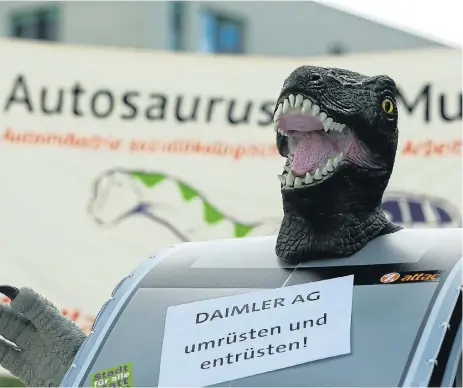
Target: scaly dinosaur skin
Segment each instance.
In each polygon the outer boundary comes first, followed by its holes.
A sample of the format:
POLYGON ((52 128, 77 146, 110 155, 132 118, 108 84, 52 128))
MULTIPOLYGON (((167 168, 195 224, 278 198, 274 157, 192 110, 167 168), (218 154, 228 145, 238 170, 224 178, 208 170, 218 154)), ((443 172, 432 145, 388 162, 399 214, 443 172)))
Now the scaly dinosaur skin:
POLYGON ((274 126, 277 133, 276 142, 280 154, 287 159, 284 172, 280 176, 284 215, 276 243, 276 253, 281 259, 295 264, 317 258, 349 256, 363 248, 369 241, 382 234, 394 232, 402 228, 389 223, 381 208, 382 197, 393 170, 398 140, 396 96, 396 83, 387 76, 370 77, 342 69, 303 66, 293 71, 285 81, 275 109, 274 126))

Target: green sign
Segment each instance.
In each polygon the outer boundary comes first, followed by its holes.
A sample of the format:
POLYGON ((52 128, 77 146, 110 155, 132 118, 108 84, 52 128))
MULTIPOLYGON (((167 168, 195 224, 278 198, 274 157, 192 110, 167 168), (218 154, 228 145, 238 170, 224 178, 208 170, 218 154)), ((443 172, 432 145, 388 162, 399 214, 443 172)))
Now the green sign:
POLYGON ((114 367, 106 369, 102 371, 96 372, 91 375, 91 387, 133 387, 132 380, 132 363, 126 363, 114 367))

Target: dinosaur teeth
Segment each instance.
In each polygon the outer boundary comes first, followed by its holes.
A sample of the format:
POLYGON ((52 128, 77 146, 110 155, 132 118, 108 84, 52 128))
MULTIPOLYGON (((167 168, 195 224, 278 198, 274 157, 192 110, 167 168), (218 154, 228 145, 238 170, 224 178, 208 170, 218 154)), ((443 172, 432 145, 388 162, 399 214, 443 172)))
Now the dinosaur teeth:
POLYGON ((312 105, 311 101, 306 99, 305 101, 304 99, 302 106, 301 113, 306 113, 310 110, 312 105))
POLYGON ((322 174, 319 167, 318 169, 317 167, 317 169, 314 174, 314 178, 317 180, 321 180, 322 178, 322 174))
POLYGON ((289 103, 291 107, 294 107, 295 101, 295 96, 291 94, 290 96, 289 94, 288 100, 289 98, 289 103))
POLYGON ((323 125, 324 123, 324 131, 327 132, 328 132, 328 129, 329 131, 333 122, 333 119, 332 118, 328 118, 324 121, 323 125))
POLYGON ((325 168, 328 172, 332 172, 333 170, 333 165, 331 159, 328 159, 328 161, 325 167, 325 168))
POLYGON ((334 131, 339 132, 341 135, 346 126, 343 124, 335 122, 333 118, 329 117, 327 113, 322 111, 320 106, 305 98, 300 94, 295 95, 291 94, 280 103, 279 103, 274 114, 273 123, 275 132, 278 132, 287 137, 287 131, 280 132, 280 119, 285 113, 298 114, 307 114, 317 118, 322 122, 324 132, 334 131))
POLYGON ((296 177, 294 183, 294 187, 297 188, 302 186, 302 182, 300 178, 298 177, 296 177))
POLYGON ((275 123, 279 121, 283 109, 282 104, 279 104, 275 113, 274 116, 273 122, 275 123))
POLYGON ((290 106, 290 104, 288 100, 289 99, 285 99, 283 103, 282 114, 286 113, 288 110, 290 106))
POLYGON ((294 183, 295 179, 294 175, 290 172, 289 172, 286 177, 285 184, 286 182, 286 186, 292 187, 294 183))
POLYGON ((323 180, 336 170, 336 168, 340 165, 342 160, 345 154, 341 153, 334 157, 329 158, 324 165, 320 166, 312 173, 308 172, 302 176, 297 176, 293 173, 291 169, 291 165, 292 155, 288 155, 287 161, 285 165, 283 174, 278 175, 278 179, 283 186, 290 188, 300 188, 305 186, 303 185, 310 185, 317 181, 319 182, 323 180))

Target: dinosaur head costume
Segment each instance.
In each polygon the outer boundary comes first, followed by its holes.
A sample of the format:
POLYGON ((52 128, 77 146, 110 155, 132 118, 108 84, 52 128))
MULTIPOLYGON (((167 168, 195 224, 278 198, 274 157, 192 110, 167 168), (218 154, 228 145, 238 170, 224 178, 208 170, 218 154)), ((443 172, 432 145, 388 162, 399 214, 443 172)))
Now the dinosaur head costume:
MULTIPOLYGON (((277 241, 276 250, 279 257, 290 262, 298 262, 319 257, 347 256, 356 252, 378 235, 400 229, 389 223, 381 210, 381 199, 393 169, 398 137, 397 127, 396 90, 394 81, 385 76, 370 77, 344 70, 305 66, 295 70, 286 80, 275 110, 275 125, 279 153, 287 159, 281 176, 284 216, 277 241)), ((58 386, 86 336, 72 321, 62 316, 56 307, 31 289, 2 286, 0 291, 12 300, 10 305, 0 305, 0 334, 13 343, 0 342, 0 364, 29 386, 58 386)))
POLYGON ((379 235, 401 229, 389 223, 381 208, 381 201, 393 169, 398 140, 396 96, 396 83, 387 76, 370 77, 342 69, 302 66, 291 73, 285 81, 275 109, 274 123, 278 151, 286 160, 283 173, 279 177, 282 188, 284 216, 277 240, 276 253, 281 259, 294 263, 322 257, 345 257, 357 252, 371 240, 379 235))

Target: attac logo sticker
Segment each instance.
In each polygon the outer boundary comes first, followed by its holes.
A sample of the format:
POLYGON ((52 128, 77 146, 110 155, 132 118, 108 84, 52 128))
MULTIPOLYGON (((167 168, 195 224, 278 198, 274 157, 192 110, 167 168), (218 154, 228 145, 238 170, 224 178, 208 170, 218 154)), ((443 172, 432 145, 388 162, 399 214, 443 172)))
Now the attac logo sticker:
POLYGON ((400 274, 396 272, 390 273, 384 275, 380 278, 380 282, 385 284, 392 283, 406 283, 427 282, 431 281, 432 282, 438 282, 440 279, 441 271, 431 271, 421 272, 415 271, 413 272, 407 272, 400 274))
POLYGON ((400 274, 395 272, 393 273, 389 273, 382 276, 380 280, 382 284, 383 283, 390 283, 395 282, 398 278, 399 280, 400 274))

